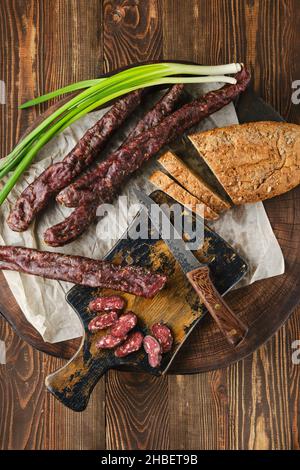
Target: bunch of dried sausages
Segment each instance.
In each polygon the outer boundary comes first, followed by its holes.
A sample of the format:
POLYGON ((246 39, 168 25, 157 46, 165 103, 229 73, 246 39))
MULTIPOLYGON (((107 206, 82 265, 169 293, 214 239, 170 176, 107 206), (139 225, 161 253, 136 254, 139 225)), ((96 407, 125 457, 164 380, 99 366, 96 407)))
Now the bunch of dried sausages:
POLYGON ((170 91, 138 124, 133 132, 119 150, 115 151, 92 171, 70 184, 96 157, 112 133, 140 103, 142 91, 134 92, 119 100, 113 108, 91 129, 85 135, 69 155, 61 163, 51 166, 22 193, 8 219, 8 223, 12 230, 21 231, 26 230, 33 219, 45 206, 49 199, 62 190, 57 196, 58 202, 76 208, 69 218, 46 231, 45 240, 49 245, 58 246, 68 243, 78 237, 92 222, 96 216, 97 206, 102 203, 112 201, 127 178, 146 161, 157 153, 163 147, 208 116, 225 106, 245 90, 250 80, 250 72, 244 67, 236 76, 237 81, 235 85, 227 85, 187 104, 174 111, 175 106, 182 92, 182 85, 172 87, 170 91))
POLYGON ((109 297, 101 297, 93 300, 89 305, 89 309, 93 312, 97 312, 99 314, 89 322, 88 329, 92 333, 111 327, 109 333, 103 336, 97 341, 96 346, 99 349, 115 349, 114 353, 116 357, 123 358, 141 349, 142 345, 148 356, 149 365, 154 368, 159 367, 162 359, 162 354, 171 350, 173 342, 173 337, 170 329, 164 323, 157 323, 151 326, 151 335, 144 336, 141 331, 132 331, 137 324, 137 316, 131 311, 118 315, 125 308, 125 300, 118 296, 111 296, 109 297))
POLYGON ((82 204, 94 202, 100 203, 109 199, 109 194, 113 195, 118 187, 123 183, 126 178, 139 168, 145 162, 160 151, 162 147, 171 142, 201 120, 223 107, 235 98, 245 86, 245 80, 248 75, 244 69, 235 76, 239 82, 235 85, 226 85, 219 90, 210 92, 204 96, 185 105, 165 118, 156 126, 125 143, 121 148, 110 155, 107 159, 77 181, 60 192, 56 199, 60 203, 68 207, 76 207, 82 204))
POLYGON ((250 74, 245 68, 236 75, 237 85, 226 85, 219 90, 211 92, 183 106, 165 118, 156 126, 129 140, 118 150, 112 153, 107 159, 77 181, 66 188, 57 196, 57 201, 69 207, 77 207, 69 219, 48 229, 45 234, 45 242, 54 246, 72 241, 76 236, 89 226, 92 220, 90 209, 85 214, 84 220, 83 207, 92 207, 96 217, 96 207, 102 203, 112 202, 116 194, 131 174, 141 167, 143 163, 156 154, 166 145, 202 120, 225 106, 238 96, 240 92, 245 90, 250 80, 250 74), (62 231, 64 235, 63 241, 59 236, 62 231), (78 219, 78 208, 82 218, 78 219), (69 229, 65 230, 67 225, 69 229))
POLYGON ((77 144, 65 158, 60 162, 51 165, 23 191, 9 217, 7 222, 11 229, 15 231, 25 231, 40 211, 44 209, 49 201, 61 190, 67 186, 91 164, 116 130, 120 127, 129 115, 134 111, 141 101, 142 90, 137 90, 120 99, 94 126, 87 131, 77 144))
MULTIPOLYGON (((77 208, 62 222, 50 228, 45 232, 44 237, 46 243, 51 246, 61 246, 71 242, 79 236, 95 220, 98 203, 86 201, 82 204, 79 204, 77 208)), ((128 142, 149 129, 159 124, 163 118, 171 113, 183 92, 183 85, 179 84, 173 86, 139 122, 127 138, 125 142, 120 148, 128 142)), ((91 184, 94 176, 88 173, 77 180, 74 184, 76 185, 86 181, 87 185, 91 184)), ((110 192, 102 202, 110 202, 114 199, 115 193, 110 192)), ((103 171, 108 170, 110 163, 109 158, 103 162, 103 171)), ((99 178, 98 173, 95 177, 95 182, 99 178)))

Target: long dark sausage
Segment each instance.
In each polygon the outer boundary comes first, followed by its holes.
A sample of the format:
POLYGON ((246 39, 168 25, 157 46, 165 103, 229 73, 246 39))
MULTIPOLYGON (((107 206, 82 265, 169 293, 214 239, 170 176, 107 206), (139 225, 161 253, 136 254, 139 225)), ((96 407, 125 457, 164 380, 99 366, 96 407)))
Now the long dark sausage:
MULTIPOLYGON (((51 227, 45 232, 44 239, 47 244, 54 247, 62 246, 73 241, 86 230, 87 227, 95 220, 98 204, 90 203, 78 206, 71 215, 58 224, 51 227)), ((156 125, 167 115, 171 113, 181 96, 184 88, 182 84, 177 84, 172 87, 139 122, 127 138, 125 143, 136 137, 143 132, 156 125)), ((92 184, 92 180, 89 177, 90 173, 86 173, 88 175, 78 179, 76 184, 80 185, 80 181, 87 182, 87 184, 92 184)), ((109 193, 107 203, 114 199, 109 193)), ((99 175, 95 177, 98 179, 99 175)))
POLYGON ((89 166, 104 147, 108 140, 112 135, 114 131, 120 127, 126 119, 140 103, 142 90, 137 90, 127 95, 116 102, 112 107, 94 126, 87 131, 77 144, 63 160, 50 166, 26 188, 18 199, 8 218, 7 222, 10 228, 15 231, 25 231, 33 220, 46 206, 50 199, 54 197, 58 192, 67 186, 89 166))
POLYGON ((98 204, 85 204, 87 205, 82 205, 74 209, 74 211, 66 218, 61 222, 47 229, 44 234, 44 240, 46 244, 50 246, 55 247, 63 246, 75 240, 93 223, 96 218, 98 204))
MULTIPOLYGON (((159 124, 163 119, 174 111, 174 108, 182 94, 184 88, 182 84, 177 84, 172 87, 138 123, 133 130, 128 136, 125 141, 120 147, 120 151, 128 143, 143 133, 159 124)), ((98 179, 105 176, 111 164, 111 157, 102 162, 101 169, 99 166, 94 170, 88 172, 74 182, 74 183, 69 186, 75 190, 89 187, 90 185, 94 185, 98 179)), ((60 198, 63 198, 64 191, 62 190, 56 199, 60 202, 60 198)), ((65 190, 67 193, 68 191, 69 185, 65 190)))
POLYGON ((153 273, 137 266, 129 266, 121 267, 106 261, 96 260, 79 256, 73 256, 44 251, 40 251, 22 247, 0 246, 0 270, 10 270, 73 283, 93 287, 109 288, 122 291, 149 298, 153 296, 164 287, 167 279, 164 275, 153 273))

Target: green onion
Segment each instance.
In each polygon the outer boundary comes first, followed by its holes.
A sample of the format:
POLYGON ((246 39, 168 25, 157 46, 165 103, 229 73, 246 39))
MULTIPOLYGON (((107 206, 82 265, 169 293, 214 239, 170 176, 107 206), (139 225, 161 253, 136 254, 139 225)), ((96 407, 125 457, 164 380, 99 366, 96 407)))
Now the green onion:
POLYGON ((32 100, 28 101, 20 106, 19 105, 19 109, 25 109, 35 105, 40 104, 44 102, 54 98, 61 95, 70 93, 81 89, 88 88, 98 83, 102 80, 105 80, 103 79, 93 79, 91 80, 87 80, 78 82, 56 90, 39 97, 32 100))
POLYGON ((69 85, 27 102, 22 105, 22 109, 41 103, 61 95, 83 89, 83 91, 71 99, 49 116, 19 143, 9 155, 0 161, 0 179, 7 175, 10 171, 15 170, 0 192, 0 206, 22 174, 28 167, 40 149, 50 140, 74 122, 91 111, 118 97, 140 88, 151 87, 157 85, 180 83, 194 83, 215 82, 236 83, 235 78, 223 75, 237 72, 241 70, 241 64, 229 64, 222 66, 203 66, 174 63, 160 63, 133 67, 106 78, 83 81, 69 85), (185 76, 177 76, 181 74, 185 76))
MULTIPOLYGON (((4 168, 8 164, 13 160, 20 150, 23 150, 27 143, 32 141, 54 121, 62 114, 84 100, 94 96, 97 91, 103 90, 103 92, 115 83, 122 83, 125 89, 124 94, 127 93, 125 86, 127 82, 126 80, 122 81, 122 78, 130 78, 135 76, 131 73, 127 73, 124 77, 124 72, 121 73, 107 78, 100 83, 93 86, 78 95, 65 104, 45 119, 41 124, 22 140, 8 156, 1 161, 0 165, 0 169, 4 168), (120 78, 116 78, 119 74, 120 78)), ((141 76, 149 79, 154 78, 156 75, 161 76, 163 73, 162 68, 158 69, 150 66, 144 66, 138 67, 141 69, 145 67, 151 68, 150 72, 146 70, 141 76)), ((107 98, 106 102, 110 101, 109 93, 107 93, 107 98)), ((139 81, 136 77, 135 81, 139 81)))
MULTIPOLYGON (((95 79, 78 82, 56 90, 29 101, 21 105, 19 109, 24 109, 44 102, 62 95, 95 85, 99 83, 105 79, 101 78, 99 79, 95 79)), ((180 71, 179 69, 177 73, 194 74, 194 68, 197 67, 197 75, 209 75, 230 74, 239 72, 241 69, 241 65, 233 63, 225 65, 217 66, 199 66, 180 64, 172 64, 175 71, 175 66, 180 66, 180 71), (190 73, 189 70, 193 70, 190 73)), ((126 69, 124 72, 127 73, 126 69)))

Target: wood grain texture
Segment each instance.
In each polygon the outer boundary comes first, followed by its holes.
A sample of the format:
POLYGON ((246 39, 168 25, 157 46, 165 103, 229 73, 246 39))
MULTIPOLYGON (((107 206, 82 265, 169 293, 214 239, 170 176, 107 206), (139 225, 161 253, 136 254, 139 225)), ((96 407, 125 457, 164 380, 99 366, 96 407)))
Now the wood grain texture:
POLYGON ((286 332, 285 326, 268 343, 244 361, 233 366, 229 369, 227 378, 230 388, 231 399, 230 404, 231 413, 240 418, 237 422, 238 428, 231 436, 235 441, 236 448, 251 449, 291 449, 291 440, 289 410, 288 381, 287 364, 289 359, 286 332))
MULTIPOLYGON (((169 377, 169 388, 172 392, 169 401, 171 411, 170 420, 170 441, 174 449, 241 449, 275 450, 296 448, 297 438, 292 444, 291 421, 289 413, 289 381, 287 365, 291 357, 286 331, 287 327, 283 327, 280 333, 276 335, 264 346, 248 358, 233 365, 228 368, 193 376, 179 376, 169 377)), ((293 418, 297 424, 297 405, 292 414, 293 418)))
MULTIPOLYGON (((0 154, 5 155, 18 140, 24 131, 44 108, 36 108, 19 112, 17 106, 23 101, 67 83, 95 76, 103 70, 103 46, 101 25, 102 21, 102 8, 98 0, 56 0, 30 1, 14 0, 9 2, 2 2, 0 10, 0 48, 1 74, 0 79, 5 81, 7 86, 7 104, 0 107, 0 154)), ((0 449, 36 449, 71 448, 78 449, 103 448, 105 444, 105 422, 104 409, 105 381, 100 382, 89 407, 84 414, 78 415, 64 408, 45 391, 44 381, 45 376, 62 365, 63 361, 45 356, 30 347, 17 337, 1 318, 1 339, 5 339, 7 350, 7 365, 0 367, 0 428, 1 432, 0 449)), ((2 302, 7 295, 7 301, 3 303, 13 311, 17 311, 18 307, 14 301, 9 300, 8 291, 1 291, 2 302)))
POLYGON ((169 439, 169 416, 168 399, 169 395, 168 380, 163 377, 154 377, 144 374, 137 374, 125 372, 110 371, 107 376, 107 393, 106 400, 107 412, 106 416, 107 420, 106 439, 107 445, 107 449, 117 449, 121 450, 128 449, 169 449, 170 444, 169 439))
MULTIPOLYGON (((182 0, 129 0, 125 1, 71 0, 14 0, 0 4, 0 78, 7 84, 7 106, 0 105, 0 151, 2 156, 12 148, 21 134, 40 112, 39 108, 18 113, 17 104, 25 99, 78 79, 86 78, 127 63, 154 58, 184 59, 207 63, 241 60, 252 66, 255 90, 289 121, 300 123, 300 107, 291 103, 291 81, 300 79, 300 52, 299 48, 300 12, 297 0, 190 0, 183 5, 182 0)), ((136 378, 128 373, 111 372, 107 380, 106 412, 107 426, 106 437, 104 426, 104 383, 100 385, 88 410, 82 416, 61 408, 44 392, 43 379, 46 374, 57 369, 62 362, 38 353, 18 339, 9 326, 0 319, 0 339, 4 339, 8 348, 8 364, 0 367, 0 448, 101 448, 105 446, 114 449, 156 448, 233 449, 263 448, 300 449, 299 377, 300 366, 291 362, 292 342, 300 338, 299 308, 288 322, 271 340, 252 356, 226 369, 194 376, 185 376, 156 379, 141 375, 136 378), (129 395, 138 389, 137 405, 129 395), (122 405, 115 409, 115 394, 122 405), (152 426, 147 426, 150 416, 152 426)), ((278 236, 285 238, 286 222, 283 218, 278 225, 278 236)))
POLYGON ((162 21, 161 8, 162 2, 159 0, 147 0, 143 1, 131 0, 103 0, 104 24, 104 51, 105 71, 107 72, 119 67, 125 66, 137 62, 141 62, 151 60, 159 60, 162 56, 162 21))
POLYGON ((286 120, 300 123, 300 107, 291 103, 292 89, 292 81, 300 78, 300 71, 299 49, 297 45, 299 38, 300 12, 297 0, 188 0, 189 7, 182 13, 182 2, 178 0, 163 0, 163 7, 164 59, 169 57, 180 59, 212 64, 239 61, 245 62, 251 69, 254 76, 254 87, 257 94, 274 107, 286 120))
POLYGON ((228 401, 227 390, 226 371, 222 370, 196 375, 183 376, 181 375, 169 377, 169 388, 170 392, 169 397, 170 421, 170 449, 185 449, 227 449, 229 441, 228 436, 230 418, 228 412, 228 401))
POLYGON ((288 375, 288 390, 290 419, 291 449, 300 450, 300 398, 299 400, 300 392, 300 307, 298 307, 286 326, 287 333, 288 355, 287 359, 288 375), (295 354, 296 350, 298 351, 296 359, 298 360, 297 363, 293 363, 292 359, 292 355, 295 354))
POLYGON ((62 366, 63 360, 54 359, 35 350, 17 337, 1 319, 1 337, 5 342, 7 350, 7 365, 0 367, 0 428, 1 432, 0 449, 102 449, 105 445, 105 429, 104 425, 105 419, 105 406, 104 381, 100 382, 86 411, 81 414, 75 413, 64 407, 48 393, 46 393, 44 384, 45 376, 55 369, 62 366))

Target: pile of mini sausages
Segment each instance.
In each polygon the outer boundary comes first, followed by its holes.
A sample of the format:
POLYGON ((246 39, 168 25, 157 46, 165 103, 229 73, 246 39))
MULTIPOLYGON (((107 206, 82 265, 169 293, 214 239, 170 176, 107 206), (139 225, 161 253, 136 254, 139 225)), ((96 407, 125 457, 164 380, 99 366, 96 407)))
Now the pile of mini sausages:
POLYGON ((105 329, 110 328, 109 332, 98 341, 95 346, 99 349, 115 349, 114 353, 116 357, 121 358, 125 357, 139 350, 143 347, 148 356, 149 365, 154 368, 159 367, 162 359, 162 354, 171 350, 173 342, 173 337, 171 331, 168 326, 163 323, 156 323, 152 325, 151 330, 152 335, 146 335, 145 337, 141 331, 132 331, 137 324, 138 319, 135 313, 130 311, 121 314, 125 307, 125 301, 122 297, 113 295, 113 296, 100 297, 96 298, 90 302, 89 307, 90 311, 97 312, 97 316, 92 319, 88 326, 89 331, 92 333, 105 329))

